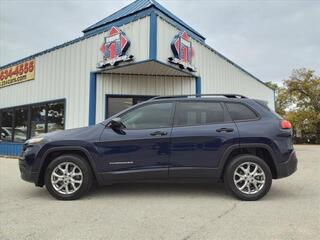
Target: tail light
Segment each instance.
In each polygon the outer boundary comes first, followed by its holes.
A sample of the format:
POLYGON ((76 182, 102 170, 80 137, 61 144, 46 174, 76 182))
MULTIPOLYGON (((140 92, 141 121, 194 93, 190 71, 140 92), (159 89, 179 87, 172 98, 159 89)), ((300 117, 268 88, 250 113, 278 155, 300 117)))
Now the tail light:
POLYGON ((281 128, 284 129, 291 129, 292 127, 291 123, 289 121, 285 120, 281 120, 280 125, 281 128))

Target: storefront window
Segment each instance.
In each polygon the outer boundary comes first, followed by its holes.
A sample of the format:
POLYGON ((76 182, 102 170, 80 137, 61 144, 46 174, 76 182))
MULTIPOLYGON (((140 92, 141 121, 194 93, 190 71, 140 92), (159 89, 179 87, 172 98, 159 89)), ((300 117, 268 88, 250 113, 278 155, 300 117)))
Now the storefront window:
POLYGON ((133 98, 126 98, 114 97, 110 97, 108 100, 108 116, 111 116, 133 105, 133 98))
POLYGON ((65 122, 65 104, 63 100, 58 102, 54 102, 39 104, 34 104, 26 106, 20 107, 16 107, 8 109, 0 109, 0 141, 8 141, 23 142, 30 138, 47 132, 51 132, 64 129, 65 125, 64 120, 65 122))
POLYGON ((1 116, 0 135, 0 139, 3 141, 11 141, 12 139, 12 127, 13 115, 13 111, 9 109, 10 110, 2 110, 1 112, 1 116))
POLYGON ((15 117, 14 115, 15 122, 14 127, 15 125, 14 132, 14 141, 19 142, 23 142, 27 139, 28 113, 28 108, 24 107, 25 108, 19 108, 15 109, 15 117))
POLYGON ((64 104, 62 103, 51 103, 53 104, 48 104, 48 132, 51 132, 64 129, 64 104))
POLYGON ((46 132, 46 105, 42 105, 38 106, 35 106, 31 107, 31 137, 33 137, 42 134, 46 132))
POLYGON ((134 105, 152 98, 152 96, 107 96, 106 99, 106 118, 110 117, 119 112, 134 105))

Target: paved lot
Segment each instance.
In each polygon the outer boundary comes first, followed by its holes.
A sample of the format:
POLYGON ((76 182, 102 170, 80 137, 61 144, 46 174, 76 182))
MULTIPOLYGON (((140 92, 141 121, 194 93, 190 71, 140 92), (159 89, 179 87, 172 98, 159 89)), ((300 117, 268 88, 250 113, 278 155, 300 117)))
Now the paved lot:
POLYGON ((77 201, 66 202, 54 200, 47 192, 45 188, 38 188, 19 179, 18 164, 16 159, 0 159, 0 239, 128 239, 172 239, 176 240, 201 239, 319 239, 320 229, 320 146, 296 146, 299 159, 299 170, 292 176, 285 179, 274 181, 270 193, 263 199, 256 202, 241 202, 228 195, 221 184, 123 184, 105 187, 95 188, 89 196, 77 201))

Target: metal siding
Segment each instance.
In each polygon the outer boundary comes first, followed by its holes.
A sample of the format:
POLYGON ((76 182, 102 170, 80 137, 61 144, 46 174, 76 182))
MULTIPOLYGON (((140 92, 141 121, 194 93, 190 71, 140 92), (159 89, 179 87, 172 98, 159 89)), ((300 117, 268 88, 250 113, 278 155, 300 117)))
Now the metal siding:
POLYGON ((274 98, 273 91, 264 85, 260 82, 248 75, 202 45, 195 41, 192 41, 196 56, 193 63, 196 67, 198 73, 201 77, 202 93, 236 93, 245 95, 251 98, 256 98, 266 100, 271 108, 274 108, 274 98))
POLYGON ((158 33, 157 36, 157 60, 167 63, 168 63, 168 57, 172 56, 171 47, 170 49, 170 44, 173 39, 173 37, 177 34, 179 30, 165 21, 160 17, 158 17, 157 24, 158 33))
POLYGON ((136 21, 126 25, 125 25, 119 28, 123 31, 124 31, 130 40, 131 41, 131 45, 127 53, 129 56, 130 54, 134 55, 134 60, 137 61, 147 60, 149 57, 149 31, 150 17, 145 17, 147 18, 140 19, 136 21))
POLYGON ((109 94, 138 95, 170 95, 193 94, 195 90, 194 78, 190 77, 181 77, 159 76, 133 75, 109 74, 97 74, 97 97, 96 110, 97 108, 96 117, 96 123, 100 122, 104 120, 105 112, 105 95, 109 94))
MULTIPOLYGON (((10 107, 64 98, 66 99, 66 129, 71 128, 87 126, 88 122, 89 106, 89 94, 90 72, 96 70, 96 63, 102 59, 102 54, 99 49, 103 42, 106 33, 102 33, 93 37, 75 43, 40 56, 36 57, 36 65, 35 80, 25 82, 0 89, 0 108, 10 107)), ((120 27, 126 34, 131 41, 131 45, 127 53, 135 55, 135 61, 140 61, 147 60, 149 56, 149 16, 120 27)))
MULTIPOLYGON (((208 93, 236 93, 245 95, 249 97, 262 99, 268 101, 269 107, 274 108, 274 95, 273 91, 257 80, 233 65, 204 45, 192 39, 192 45, 195 52, 195 56, 193 59, 193 64, 195 65, 197 72, 196 72, 201 78, 201 90, 203 94, 208 93)), ((168 57, 173 56, 170 48, 170 44, 173 38, 179 31, 178 29, 161 18, 159 16, 158 21, 158 36, 157 40, 158 44, 157 55, 157 59, 168 64, 168 57)))

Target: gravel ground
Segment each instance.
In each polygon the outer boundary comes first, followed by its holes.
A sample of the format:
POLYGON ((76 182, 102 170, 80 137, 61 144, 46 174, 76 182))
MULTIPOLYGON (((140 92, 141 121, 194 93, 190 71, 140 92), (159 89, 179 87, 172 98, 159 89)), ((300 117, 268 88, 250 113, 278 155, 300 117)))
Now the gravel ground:
POLYGON ((76 201, 63 202, 53 199, 47 192, 45 188, 37 188, 33 185, 21 180, 18 169, 18 163, 16 159, 0 158, 0 239, 113 239, 149 239, 172 239, 176 240, 211 239, 319 239, 320 231, 320 146, 308 146, 298 145, 296 148, 299 161, 298 170, 295 174, 287 178, 275 181, 268 195, 260 201, 252 202, 243 202, 237 200, 225 192, 223 184, 121 184, 104 187, 96 187, 88 196, 76 201))

